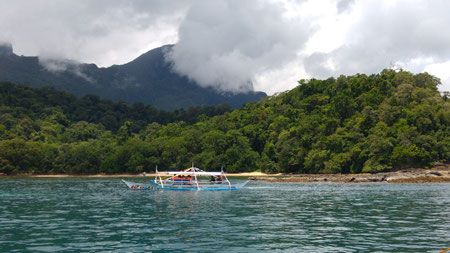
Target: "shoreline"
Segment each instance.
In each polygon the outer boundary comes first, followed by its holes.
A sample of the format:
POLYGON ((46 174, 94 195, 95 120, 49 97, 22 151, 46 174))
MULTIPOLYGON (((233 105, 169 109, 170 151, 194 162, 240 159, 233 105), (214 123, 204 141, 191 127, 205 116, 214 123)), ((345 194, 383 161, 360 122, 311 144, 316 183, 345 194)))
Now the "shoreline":
MULTIPOLYGON (((412 168, 388 172, 352 174, 268 174, 260 172, 228 173, 226 175, 231 178, 236 177, 247 177, 249 180, 271 182, 294 183, 325 182, 344 183, 365 183, 376 182, 399 183, 450 183, 450 164, 437 163, 435 166, 429 169, 417 168, 412 168)), ((42 175, 30 174, 26 174, 8 175, 0 174, 0 178, 112 178, 149 177, 147 178, 155 177, 156 173, 147 173, 144 177, 141 172, 140 174, 98 174, 90 175, 68 174, 46 174, 42 175)))
POLYGON ((397 171, 373 173, 349 174, 299 174, 281 175, 261 177, 256 176, 254 177, 249 177, 249 180, 272 182, 295 183, 322 182, 347 183, 365 183, 376 182, 399 183, 450 183, 450 164, 437 163, 435 166, 429 169, 411 168, 397 171))

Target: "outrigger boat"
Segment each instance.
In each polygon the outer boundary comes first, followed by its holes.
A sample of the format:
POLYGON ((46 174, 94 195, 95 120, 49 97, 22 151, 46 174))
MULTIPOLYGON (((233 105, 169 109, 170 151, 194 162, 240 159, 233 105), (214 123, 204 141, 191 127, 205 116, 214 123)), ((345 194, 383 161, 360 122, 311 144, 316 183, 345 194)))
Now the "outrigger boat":
POLYGON ((192 167, 182 171, 159 172, 156 168, 156 176, 154 181, 150 181, 150 184, 134 183, 122 180, 130 189, 147 189, 154 188, 158 189, 179 190, 204 191, 205 190, 213 191, 226 190, 236 190, 243 187, 249 181, 237 184, 231 184, 223 170, 220 172, 206 172, 195 167, 192 167))

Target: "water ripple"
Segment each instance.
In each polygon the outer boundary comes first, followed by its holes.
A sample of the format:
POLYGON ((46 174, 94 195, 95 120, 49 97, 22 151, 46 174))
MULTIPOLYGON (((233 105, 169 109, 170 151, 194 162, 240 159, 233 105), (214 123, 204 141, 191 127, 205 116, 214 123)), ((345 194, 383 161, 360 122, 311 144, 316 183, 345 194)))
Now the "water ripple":
POLYGON ((290 184, 251 182, 243 190, 227 192, 132 191, 126 188, 118 179, 70 178, 66 179, 0 179, 0 252, 52 252, 56 251, 73 252, 138 252, 142 251, 241 252, 272 251, 295 252, 436 252, 448 248, 450 225, 450 184, 334 184, 330 183, 290 184))

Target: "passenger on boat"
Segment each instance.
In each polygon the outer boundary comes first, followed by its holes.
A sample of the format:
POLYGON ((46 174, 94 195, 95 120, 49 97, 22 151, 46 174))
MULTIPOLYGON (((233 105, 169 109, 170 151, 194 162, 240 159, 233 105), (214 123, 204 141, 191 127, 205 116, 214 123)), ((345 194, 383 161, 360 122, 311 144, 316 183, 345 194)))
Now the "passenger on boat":
POLYGON ((217 176, 216 182, 217 180, 219 185, 220 184, 222 183, 222 176, 221 175, 217 176))
POLYGON ((181 182, 181 177, 180 177, 176 175, 173 176, 173 181, 174 183, 178 183, 181 182))

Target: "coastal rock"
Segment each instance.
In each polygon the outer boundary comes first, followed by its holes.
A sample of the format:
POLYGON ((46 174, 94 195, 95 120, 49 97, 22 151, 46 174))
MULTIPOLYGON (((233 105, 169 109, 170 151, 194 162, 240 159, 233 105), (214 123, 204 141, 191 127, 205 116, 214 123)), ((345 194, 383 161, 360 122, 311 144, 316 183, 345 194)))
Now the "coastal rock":
POLYGON ((438 182, 450 182, 450 166, 446 164, 436 164, 438 165, 430 169, 420 169, 416 168, 406 169, 400 171, 376 173, 372 174, 367 173, 355 174, 294 174, 284 175, 280 174, 272 176, 271 175, 254 177, 250 177, 249 180, 255 180, 273 182, 295 182, 299 183, 314 182, 323 182, 346 183, 363 183, 378 182, 401 183, 415 183, 438 182))
POLYGON ((430 172, 429 174, 437 176, 443 176, 440 172, 434 171, 430 172))

